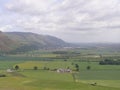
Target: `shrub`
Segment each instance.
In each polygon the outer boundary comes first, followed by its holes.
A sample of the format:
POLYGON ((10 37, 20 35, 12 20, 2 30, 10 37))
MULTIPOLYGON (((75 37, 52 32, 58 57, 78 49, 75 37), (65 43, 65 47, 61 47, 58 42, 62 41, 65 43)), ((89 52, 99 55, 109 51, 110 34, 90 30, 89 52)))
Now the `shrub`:
POLYGON ((0 74, 0 77, 6 77, 6 75, 4 74, 0 74))

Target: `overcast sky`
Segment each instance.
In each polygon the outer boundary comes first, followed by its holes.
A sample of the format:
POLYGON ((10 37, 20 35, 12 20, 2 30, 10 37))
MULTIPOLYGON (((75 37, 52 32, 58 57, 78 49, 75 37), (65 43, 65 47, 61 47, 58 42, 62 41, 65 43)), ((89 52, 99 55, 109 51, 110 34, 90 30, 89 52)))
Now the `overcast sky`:
POLYGON ((16 31, 27 32, 35 32, 33 33, 52 35, 60 38, 68 42, 107 42, 120 43, 120 0, 0 0, 0 30, 6 32, 16 31))

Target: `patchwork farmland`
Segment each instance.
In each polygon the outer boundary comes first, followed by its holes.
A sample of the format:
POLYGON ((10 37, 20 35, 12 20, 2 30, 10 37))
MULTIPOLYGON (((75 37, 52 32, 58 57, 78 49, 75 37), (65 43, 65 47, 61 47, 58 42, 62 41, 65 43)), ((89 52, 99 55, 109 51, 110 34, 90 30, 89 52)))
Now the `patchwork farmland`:
MULTIPOLYGON (((107 58, 114 58, 119 60, 119 59, 118 55, 110 55, 113 54, 109 52, 109 56, 104 50, 105 55, 101 58, 102 57, 94 57, 93 53, 92 55, 88 54, 86 50, 82 50, 82 52, 78 53, 78 51, 74 50, 67 50, 65 54, 57 53, 57 54, 52 51, 46 51, 40 52, 42 51, 28 52, 29 56, 26 56, 26 54, 22 54, 3 56, 0 57, 0 76, 1 74, 0 81, 0 90, 81 90, 79 89, 86 90, 119 90, 120 88, 120 65, 101 65, 100 66, 99 61, 104 59, 107 58), (57 72, 58 69, 69 69, 73 72, 57 72), (7 72, 8 68, 12 70, 12 72, 7 72), (18 68, 14 67, 18 66, 18 68), (4 77, 1 76, 4 75, 4 77), (38 52, 39 52, 39 56, 38 53, 38 52)), ((94 55, 99 56, 99 53, 94 55)), ((94 50, 91 52, 94 53, 94 50)))

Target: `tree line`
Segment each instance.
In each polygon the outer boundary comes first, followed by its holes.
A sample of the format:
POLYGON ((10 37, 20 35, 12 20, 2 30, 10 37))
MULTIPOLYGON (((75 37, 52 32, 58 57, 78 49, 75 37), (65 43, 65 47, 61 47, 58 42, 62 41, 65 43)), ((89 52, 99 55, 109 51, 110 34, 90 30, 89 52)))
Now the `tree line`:
POLYGON ((120 65, 120 60, 116 60, 106 59, 104 60, 99 62, 100 65, 120 65))

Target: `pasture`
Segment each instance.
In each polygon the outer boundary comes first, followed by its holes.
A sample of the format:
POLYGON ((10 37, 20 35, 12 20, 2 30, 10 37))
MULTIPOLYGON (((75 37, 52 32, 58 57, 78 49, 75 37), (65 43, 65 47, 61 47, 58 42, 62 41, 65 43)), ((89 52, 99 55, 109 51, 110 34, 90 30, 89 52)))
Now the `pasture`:
POLYGON ((120 79, 120 71, 118 70, 120 67, 120 66, 104 66, 104 67, 97 64, 99 63, 95 62, 90 62, 92 63, 84 62, 75 62, 79 64, 80 71, 79 72, 73 71, 73 73, 57 73, 56 71, 52 71, 53 69, 62 68, 67 68, 68 66, 72 69, 74 69, 74 65, 70 64, 73 62, 69 61, 47 61, 24 61, 26 62, 21 62, 13 63, 13 69, 15 65, 18 65, 20 68, 20 70, 14 72, 16 73, 6 73, 5 71, 1 71, 8 75, 4 78, 0 78, 1 85, 0 90, 6 90, 9 86, 9 90, 31 90, 81 90, 79 89, 86 90, 119 90, 120 86, 119 87, 120 79), (91 63, 91 67, 95 67, 88 70, 86 70, 86 66, 89 64, 90 65, 91 63), (43 67, 48 67, 51 69, 49 70, 44 70, 43 67), (34 66, 38 66, 38 70, 34 70, 33 68, 34 66), (98 84, 95 86, 90 85, 96 82, 98 84), (73 75, 74 73, 75 79, 74 81, 73 75), (12 79, 12 83, 11 81, 12 79), (103 68, 100 68, 101 67, 103 68))
POLYGON ((75 50, 70 50, 66 51, 65 49, 65 54, 58 54, 52 52, 54 51, 37 51, 20 54, 14 55, 0 56, 0 74, 4 74, 7 76, 5 77, 0 77, 0 90, 119 90, 120 88, 120 65, 99 65, 99 61, 105 58, 107 58, 120 59, 119 54, 119 53, 114 52, 114 53, 107 51, 97 50, 93 50, 83 49, 81 50, 77 49, 78 50, 74 49, 75 50), (72 73, 59 73, 55 71, 60 68, 66 69, 68 68, 72 70, 72 73), (17 65, 19 66, 19 70, 14 70, 14 72, 6 72, 7 69, 15 69, 16 64, 17 65), (76 71, 76 67, 75 66, 77 63, 79 67, 79 71, 76 71), (91 67, 88 71, 87 67, 89 66, 91 67), (34 70, 34 67, 37 67, 37 70, 34 70), (100 56, 102 52, 102 59, 100 56), (95 85, 93 84, 96 83, 95 85))
POLYGON ((9 76, 4 78, 0 78, 0 90, 81 90, 79 89, 86 90, 118 90, 120 89, 115 87, 103 86, 99 85, 93 86, 87 83, 79 82, 77 82, 73 81, 72 75, 67 73, 59 73, 47 71, 43 71, 37 70, 38 71, 32 70, 29 70, 21 72, 16 72, 21 75, 11 74, 9 72, 9 76))

